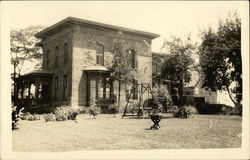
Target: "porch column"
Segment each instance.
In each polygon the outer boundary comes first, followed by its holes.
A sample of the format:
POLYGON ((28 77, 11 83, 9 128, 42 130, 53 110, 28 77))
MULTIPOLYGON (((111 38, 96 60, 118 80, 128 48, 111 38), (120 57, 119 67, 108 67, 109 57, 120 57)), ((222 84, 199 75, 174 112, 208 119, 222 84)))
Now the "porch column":
POLYGON ((35 85, 35 98, 37 101, 38 97, 39 85, 37 82, 35 85))
POLYGON ((31 83, 29 83, 28 86, 28 99, 30 99, 31 87, 31 83))
POLYGON ((98 93, 98 89, 99 77, 97 76, 99 76, 97 72, 96 75, 96 101, 98 105, 98 100, 99 98, 98 93))
POLYGON ((21 91, 21 99, 23 99, 24 95, 24 86, 22 86, 21 91))

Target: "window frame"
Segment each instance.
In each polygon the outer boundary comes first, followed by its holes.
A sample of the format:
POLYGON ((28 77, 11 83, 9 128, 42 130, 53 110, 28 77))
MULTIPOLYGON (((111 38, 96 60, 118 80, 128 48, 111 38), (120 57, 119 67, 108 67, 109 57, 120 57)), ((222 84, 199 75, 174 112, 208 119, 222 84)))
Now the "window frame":
POLYGON ((137 69, 137 52, 133 49, 129 49, 127 50, 128 60, 128 66, 132 68, 133 69, 137 69))
POLYGON ((65 44, 64 42, 64 65, 67 65, 68 63, 68 57, 69 49, 67 41, 65 44))
POLYGON ((54 84, 55 82, 54 87, 54 96, 55 102, 57 100, 57 96, 58 84, 58 80, 59 82, 58 77, 57 75, 54 80, 54 84))
POLYGON ((132 81, 133 86, 138 85, 134 88, 131 88, 132 92, 131 90, 132 94, 132 99, 138 99, 138 94, 139 92, 138 83, 139 85, 138 80, 134 79, 133 78, 133 83, 132 81))
POLYGON ((49 69, 50 59, 50 51, 49 48, 46 52, 46 67, 45 65, 46 69, 49 69))
POLYGON ((57 68, 59 65, 59 47, 57 45, 55 48, 55 67, 57 68))
POLYGON ((104 45, 100 44, 97 44, 96 49, 96 64, 98 64, 104 66, 104 45), (101 62, 100 60, 101 58, 101 62))
POLYGON ((66 99, 67 95, 67 91, 68 81, 68 76, 67 75, 63 75, 63 99, 66 99))

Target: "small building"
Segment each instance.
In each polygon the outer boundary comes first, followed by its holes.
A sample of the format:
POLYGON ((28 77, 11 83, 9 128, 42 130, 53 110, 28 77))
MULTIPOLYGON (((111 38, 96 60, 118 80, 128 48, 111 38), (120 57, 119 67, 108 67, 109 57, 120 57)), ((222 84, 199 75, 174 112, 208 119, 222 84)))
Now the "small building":
POLYGON ((203 101, 201 102, 197 102, 200 103, 217 104, 217 92, 212 91, 208 89, 207 91, 205 88, 202 88, 202 82, 199 78, 198 80, 194 86, 189 86, 184 88, 183 93, 184 98, 186 103, 189 104, 194 104, 196 100, 197 101, 203 101))
MULTIPOLYGON (((32 95, 39 101, 45 103, 58 103, 75 106, 88 105, 91 99, 93 98, 102 103, 114 103, 115 96, 117 98, 118 84, 116 81, 111 81, 110 77, 113 55, 112 53, 113 43, 118 34, 122 34, 124 45, 123 52, 127 54, 129 61, 128 65, 136 71, 136 76, 134 82, 139 83, 147 83, 152 85, 152 61, 151 44, 153 39, 160 36, 157 34, 151 33, 127 28, 110 25, 72 17, 68 17, 36 34, 36 37, 41 39, 38 45, 42 47, 43 53, 43 69, 40 71, 35 71, 22 76, 16 79, 18 93, 20 98, 26 98, 30 99, 32 95), (31 94, 33 85, 34 94, 31 94)), ((121 92, 121 102, 126 101, 126 93, 129 89, 127 85, 122 85, 121 92)), ((138 98, 137 95, 132 97, 138 98)))
POLYGON ((222 104, 227 105, 233 107, 235 106, 231 99, 230 98, 227 91, 222 91, 216 90, 218 91, 212 91, 209 89, 202 88, 202 81, 199 77, 195 85, 193 86, 189 86, 184 88, 183 94, 185 98, 186 103, 189 104, 199 103, 216 104, 222 104))

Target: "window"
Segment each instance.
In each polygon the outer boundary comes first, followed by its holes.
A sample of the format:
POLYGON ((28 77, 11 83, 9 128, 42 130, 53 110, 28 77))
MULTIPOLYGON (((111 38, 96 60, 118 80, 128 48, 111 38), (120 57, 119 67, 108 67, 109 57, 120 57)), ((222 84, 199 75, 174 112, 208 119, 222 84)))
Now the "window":
POLYGON ((55 77, 54 91, 54 99, 57 100, 57 96, 58 84, 58 77, 55 77))
POLYGON ((49 67, 50 61, 50 50, 47 50, 46 59, 47 63, 46 61, 46 69, 50 68, 49 67))
POLYGON ((64 46, 64 64, 68 64, 68 43, 65 43, 64 46))
POLYGON ((101 79, 100 78, 98 85, 98 93, 99 91, 98 96, 100 98, 109 99, 110 97, 111 92, 110 94, 111 87, 110 83, 111 83, 109 78, 105 78, 105 77, 101 79))
POLYGON ((104 65, 104 47, 103 46, 98 44, 96 50, 96 64, 104 65))
POLYGON ((132 98, 134 99, 138 99, 138 80, 133 79, 133 86, 135 86, 131 89, 132 91, 131 90, 132 93, 132 98))
POLYGON ((66 97, 67 93, 66 95, 67 91, 67 75, 64 75, 63 78, 63 99, 66 99, 67 95, 66 97))
POLYGON ((137 68, 137 56, 135 50, 131 49, 127 51, 128 57, 128 65, 132 68, 134 69, 137 68))
POLYGON ((59 48, 57 46, 55 49, 55 67, 58 67, 59 63, 59 48))

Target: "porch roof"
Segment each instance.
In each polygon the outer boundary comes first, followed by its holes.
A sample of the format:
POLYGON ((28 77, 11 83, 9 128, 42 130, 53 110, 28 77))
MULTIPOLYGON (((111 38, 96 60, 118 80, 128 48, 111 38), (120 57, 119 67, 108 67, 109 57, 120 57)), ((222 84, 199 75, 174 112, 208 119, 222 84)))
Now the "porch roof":
POLYGON ((24 75, 19 76, 21 77, 16 78, 16 81, 18 81, 31 78, 36 77, 51 77, 53 76, 53 72, 46 70, 37 70, 30 72, 24 75))
POLYGON ((101 65, 92 65, 88 66, 84 66, 83 68, 83 71, 90 72, 111 72, 111 69, 101 65))

